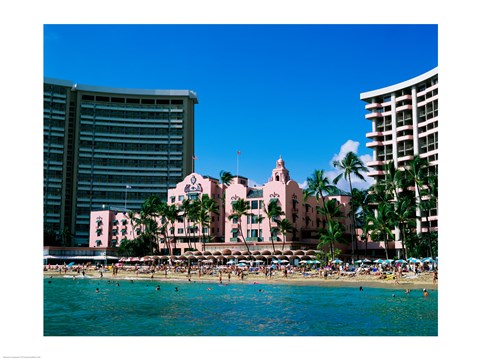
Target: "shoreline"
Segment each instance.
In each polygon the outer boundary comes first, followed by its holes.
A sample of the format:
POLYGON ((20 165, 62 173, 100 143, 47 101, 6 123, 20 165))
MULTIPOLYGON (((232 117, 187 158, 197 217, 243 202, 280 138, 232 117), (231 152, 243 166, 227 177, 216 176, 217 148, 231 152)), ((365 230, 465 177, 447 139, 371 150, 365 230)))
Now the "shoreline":
MULTIPOLYGON (((229 281, 226 275, 223 276, 222 283, 241 284, 250 284, 254 282, 260 285, 272 284, 279 285, 314 286, 337 287, 359 287, 368 288, 368 287, 405 290, 406 289, 425 289, 438 291, 438 282, 434 285, 432 279, 432 274, 421 274, 414 278, 402 278, 397 285, 394 280, 376 279, 370 275, 355 275, 354 277, 342 276, 331 276, 326 279, 318 277, 306 277, 301 274, 291 274, 286 278, 279 274, 274 276, 270 279, 266 278, 264 274, 247 274, 242 281, 238 276, 233 275, 229 281)), ((113 281, 118 280, 150 281, 159 282, 172 282, 189 283, 186 273, 170 273, 166 276, 160 273, 155 273, 153 278, 151 274, 136 274, 132 272, 121 271, 115 276, 110 272, 104 272, 102 277, 97 271, 88 270, 85 275, 88 279, 113 281)), ((74 272, 61 273, 58 271, 44 271, 44 278, 73 278, 74 276, 78 278, 83 278, 82 274, 74 272)), ((199 278, 197 274, 193 274, 191 277, 191 283, 199 282, 206 283, 220 283, 217 275, 203 275, 199 278)))

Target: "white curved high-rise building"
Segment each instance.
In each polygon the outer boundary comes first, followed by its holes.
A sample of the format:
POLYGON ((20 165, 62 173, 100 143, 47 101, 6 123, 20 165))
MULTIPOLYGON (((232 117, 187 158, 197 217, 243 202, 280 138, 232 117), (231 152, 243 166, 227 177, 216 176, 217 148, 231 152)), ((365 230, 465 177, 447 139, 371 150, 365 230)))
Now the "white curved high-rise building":
MULTIPOLYGON (((434 68, 426 73, 400 83, 383 88, 366 92, 360 94, 360 99, 367 102, 365 109, 369 111, 364 117, 372 123, 372 131, 365 136, 372 140, 367 143, 367 147, 373 149, 373 160, 365 165, 373 169, 368 175, 372 177, 377 181, 385 175, 383 166, 393 160, 395 168, 402 168, 417 155, 428 160, 429 164, 428 174, 438 174, 438 68, 434 68)), ((437 228, 437 214, 435 209, 429 218, 431 227, 437 228)), ((421 226, 425 228, 425 222, 421 226)))

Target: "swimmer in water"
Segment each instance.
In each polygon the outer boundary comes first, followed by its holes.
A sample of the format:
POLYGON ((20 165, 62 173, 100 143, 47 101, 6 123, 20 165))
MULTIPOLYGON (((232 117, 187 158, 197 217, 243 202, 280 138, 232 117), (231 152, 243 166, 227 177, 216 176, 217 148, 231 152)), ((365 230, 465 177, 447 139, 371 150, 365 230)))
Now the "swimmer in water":
POLYGON ((411 293, 410 292, 410 289, 406 289, 405 292, 407 294, 411 293))
POLYGON ((175 287, 175 291, 179 292, 178 291, 178 287, 175 287))
POLYGON ((157 291, 160 290, 160 286, 157 286, 156 289, 157 291))
POLYGON ((363 287, 361 285, 359 289, 361 291, 363 291, 363 287))
POLYGON ((96 287, 96 293, 100 292, 99 291, 98 287, 97 289, 96 287))
POLYGON ((425 289, 423 289, 423 293, 424 297, 428 297, 429 295, 428 291, 425 289))

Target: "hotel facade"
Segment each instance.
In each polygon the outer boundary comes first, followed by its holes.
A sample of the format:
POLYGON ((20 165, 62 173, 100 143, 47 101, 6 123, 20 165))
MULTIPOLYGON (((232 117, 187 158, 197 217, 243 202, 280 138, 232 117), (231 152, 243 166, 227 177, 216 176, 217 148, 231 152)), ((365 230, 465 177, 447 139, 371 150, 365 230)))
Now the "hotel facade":
MULTIPOLYGON (((392 161, 396 168, 404 168, 417 154, 429 162, 428 175, 438 174, 438 67, 427 72, 416 77, 394 85, 360 94, 360 99, 366 102, 365 108, 368 112, 365 116, 366 120, 371 121, 372 131, 366 134, 367 138, 372 140, 365 145, 373 151, 373 160, 365 165, 373 169, 368 175, 377 181, 383 179, 385 174, 383 166, 392 161)), ((428 215, 431 228, 437 230, 438 226, 438 216, 437 209, 433 209, 428 215)), ((417 224, 417 233, 425 232, 428 228, 427 217, 423 217, 417 224)))
MULTIPOLYGON (((182 217, 168 228, 168 239, 172 250, 170 255, 182 255, 189 251, 230 252, 247 250, 244 241, 248 244, 249 251, 282 251, 316 249, 318 242, 318 231, 323 228, 324 220, 317 210, 323 205, 312 196, 304 200, 302 190, 296 181, 290 179, 289 171, 285 167, 284 159, 279 158, 268 181, 262 186, 248 186, 248 179, 241 176, 234 177, 230 185, 221 184, 218 179, 194 173, 189 174, 173 188, 168 190, 168 205, 175 204, 180 210, 185 199, 201 199, 202 195, 206 195, 215 201, 219 209, 218 214, 211 214, 212 219, 207 227, 200 228, 198 223, 182 217), (276 220, 267 218, 266 210, 271 202, 276 203, 284 213, 277 220, 288 219, 294 230, 290 233, 283 234, 279 231, 276 220), (228 219, 233 213, 233 205, 240 199, 244 199, 249 205, 248 215, 238 218, 228 219), (209 240, 202 243, 202 237, 209 240)), ((90 218, 90 247, 115 247, 123 240, 130 240, 141 234, 141 229, 135 227, 126 214, 120 211, 102 210, 92 211, 90 218)), ((342 195, 328 196, 326 200, 334 198, 343 214, 347 214, 349 210, 349 197, 342 195)), ((347 231, 351 231, 350 217, 346 216, 339 220, 347 231)), ((344 250, 351 249, 351 243, 335 246, 344 250)))
POLYGON ((76 84, 71 81, 46 78, 44 82, 44 229, 60 235, 66 232, 71 234, 68 246, 88 246, 90 230, 90 212, 95 209, 138 210, 145 199, 154 193, 166 202, 168 189, 174 186, 193 171, 192 159, 194 146, 194 109, 198 101, 196 94, 189 90, 148 90, 113 88, 76 84))

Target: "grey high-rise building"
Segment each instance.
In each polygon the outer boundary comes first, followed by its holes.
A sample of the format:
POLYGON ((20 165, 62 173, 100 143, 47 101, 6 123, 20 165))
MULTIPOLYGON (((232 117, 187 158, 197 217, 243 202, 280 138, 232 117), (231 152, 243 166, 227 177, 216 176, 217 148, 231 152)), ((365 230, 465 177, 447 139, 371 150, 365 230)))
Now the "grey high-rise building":
POLYGON ((62 236, 67 233, 70 246, 88 246, 90 210, 105 207, 123 210, 127 209, 138 210, 145 199, 155 193, 163 200, 167 201, 167 190, 173 187, 193 170, 194 130, 194 107, 198 102, 196 94, 189 90, 150 90, 111 88, 76 84, 70 81, 46 78, 44 82, 44 229, 62 236))

